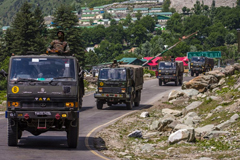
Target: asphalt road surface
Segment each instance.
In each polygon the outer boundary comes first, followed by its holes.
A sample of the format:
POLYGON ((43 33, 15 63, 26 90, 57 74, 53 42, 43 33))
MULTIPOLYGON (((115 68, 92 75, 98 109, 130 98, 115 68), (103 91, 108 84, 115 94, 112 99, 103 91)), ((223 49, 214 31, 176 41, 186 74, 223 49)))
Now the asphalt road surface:
MULTIPOLYGON (((111 107, 104 105, 103 110, 96 109, 95 104, 95 100, 92 94, 85 96, 83 100, 83 107, 80 113, 80 123, 79 144, 77 149, 69 149, 67 145, 66 132, 47 132, 42 134, 38 136, 34 136, 25 130, 22 137, 19 141, 18 146, 14 147, 7 147, 7 119, 4 118, 4 115, 0 116, 0 160, 43 160, 41 159, 48 160, 96 160, 109 159, 101 154, 93 148, 93 138, 96 132, 102 128, 114 122, 118 118, 135 110, 140 110, 144 107, 151 107, 151 104, 158 100, 160 95, 164 92, 167 92, 174 89, 180 88, 180 86, 175 86, 173 82, 167 84, 163 86, 158 86, 158 82, 157 78, 152 80, 149 80, 144 83, 144 87, 142 92, 141 103, 140 107, 136 107, 132 110, 126 110, 125 105, 119 105, 111 107)), ((189 81, 192 77, 184 77, 184 81, 189 81)))

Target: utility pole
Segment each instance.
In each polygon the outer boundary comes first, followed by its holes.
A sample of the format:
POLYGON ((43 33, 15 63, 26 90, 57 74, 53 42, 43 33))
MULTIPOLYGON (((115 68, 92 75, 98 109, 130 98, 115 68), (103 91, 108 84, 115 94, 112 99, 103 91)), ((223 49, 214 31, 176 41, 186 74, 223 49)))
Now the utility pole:
POLYGON ((238 52, 240 55, 240 28, 238 28, 237 31, 238 37, 237 35, 238 47, 238 52))

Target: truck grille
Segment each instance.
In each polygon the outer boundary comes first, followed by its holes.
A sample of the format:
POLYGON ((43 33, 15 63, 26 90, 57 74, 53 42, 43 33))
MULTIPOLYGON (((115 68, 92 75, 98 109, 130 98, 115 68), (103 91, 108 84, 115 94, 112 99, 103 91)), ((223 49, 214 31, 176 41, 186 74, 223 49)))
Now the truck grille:
POLYGON ((121 93, 121 88, 117 88, 119 87, 115 88, 105 87, 104 89, 103 87, 103 92, 106 93, 121 93))

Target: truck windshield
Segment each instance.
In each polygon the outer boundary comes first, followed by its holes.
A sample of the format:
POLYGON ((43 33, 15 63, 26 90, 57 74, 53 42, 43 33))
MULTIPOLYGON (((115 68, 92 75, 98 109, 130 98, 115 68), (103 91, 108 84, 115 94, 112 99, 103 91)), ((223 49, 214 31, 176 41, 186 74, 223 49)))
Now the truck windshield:
POLYGON ((192 57, 191 60, 193 62, 204 62, 205 61, 205 57, 192 57))
POLYGON ((176 64, 172 62, 163 62, 159 63, 159 69, 176 69, 176 64))
POLYGON ((58 81, 65 80, 66 80, 66 78, 59 78, 62 77, 67 77, 67 79, 67 80, 71 81, 75 80, 75 72, 74 61, 73 59, 63 58, 31 58, 21 57, 17 57, 12 59, 11 63, 10 76, 10 80, 25 79, 37 80, 42 81, 49 81, 56 77, 58 81))
POLYGON ((99 80, 126 80, 126 71, 125 69, 115 68, 104 68, 106 69, 102 68, 104 69, 100 69, 99 78, 99 80))

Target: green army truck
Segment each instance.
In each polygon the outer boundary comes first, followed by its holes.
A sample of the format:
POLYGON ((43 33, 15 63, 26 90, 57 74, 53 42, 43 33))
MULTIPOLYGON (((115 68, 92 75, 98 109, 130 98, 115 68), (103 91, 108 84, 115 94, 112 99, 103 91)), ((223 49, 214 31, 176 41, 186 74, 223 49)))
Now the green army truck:
POLYGON ((79 126, 79 110, 82 106, 82 98, 84 94, 83 72, 79 65, 78 61, 75 57, 71 56, 43 55, 26 55, 22 56, 14 56, 10 57, 9 70, 7 74, 3 69, 0 73, 7 78, 7 102, 6 117, 8 120, 8 146, 16 146, 22 135, 22 131, 26 130, 36 136, 48 131, 66 131, 67 135, 67 143, 70 148, 76 148, 78 144, 79 126))
POLYGON ((194 76, 195 73, 197 77, 200 73, 204 73, 213 70, 214 65, 214 61, 213 58, 203 57, 201 57, 195 56, 191 58, 190 61, 190 66, 191 76, 194 76))
POLYGON ((94 96, 96 99, 96 103, 97 109, 102 109, 104 104, 107 103, 109 107, 110 106, 114 104, 122 104, 120 103, 126 104, 127 109, 131 110, 134 106, 139 106, 141 98, 141 91, 143 87, 143 69, 141 66, 129 65, 118 65, 115 67, 108 67, 102 68, 99 70, 98 85, 97 90, 94 96))
POLYGON ((160 61, 158 64, 158 72, 159 86, 162 86, 163 82, 165 84, 172 81, 175 82, 175 86, 179 85, 177 84, 181 85, 183 81, 183 77, 184 69, 183 62, 181 61, 160 61))

